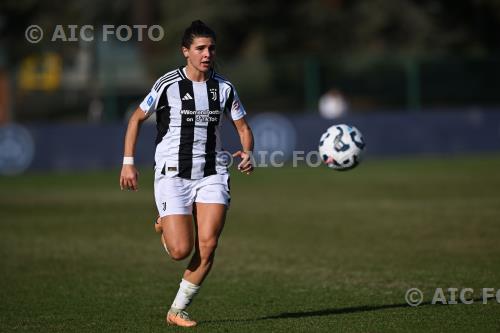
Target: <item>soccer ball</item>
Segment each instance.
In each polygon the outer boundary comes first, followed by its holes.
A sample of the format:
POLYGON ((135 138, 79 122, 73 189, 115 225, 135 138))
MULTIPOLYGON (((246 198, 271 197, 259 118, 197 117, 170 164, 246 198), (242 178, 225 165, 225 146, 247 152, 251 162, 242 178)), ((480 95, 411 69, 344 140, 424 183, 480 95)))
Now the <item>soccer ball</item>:
POLYGON ((319 144, 319 153, 324 163, 329 167, 338 170, 348 170, 356 167, 359 163, 365 147, 365 143, 361 132, 355 127, 344 124, 340 124, 332 126, 321 136, 319 144))

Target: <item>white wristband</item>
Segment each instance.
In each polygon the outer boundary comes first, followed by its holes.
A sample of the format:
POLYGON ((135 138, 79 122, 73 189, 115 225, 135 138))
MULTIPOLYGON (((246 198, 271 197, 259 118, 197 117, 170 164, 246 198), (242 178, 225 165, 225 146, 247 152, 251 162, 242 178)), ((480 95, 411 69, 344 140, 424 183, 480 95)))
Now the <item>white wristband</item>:
POLYGON ((123 159, 123 165, 134 165, 134 157, 126 156, 123 159))

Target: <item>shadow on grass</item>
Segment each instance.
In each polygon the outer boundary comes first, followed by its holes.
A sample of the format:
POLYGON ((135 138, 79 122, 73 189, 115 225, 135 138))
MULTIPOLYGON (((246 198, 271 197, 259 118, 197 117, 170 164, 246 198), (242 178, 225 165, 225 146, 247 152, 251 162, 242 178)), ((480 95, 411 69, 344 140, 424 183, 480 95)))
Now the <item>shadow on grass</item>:
MULTIPOLYGON (((240 322, 251 322, 263 320, 282 319, 300 318, 309 317, 336 315, 366 312, 397 308, 412 308, 406 303, 402 303, 398 304, 392 304, 368 306, 360 306, 341 308, 334 308, 312 311, 286 312, 274 315, 255 318, 241 319, 227 319, 204 321, 204 323, 220 323, 231 322, 235 323, 240 322)), ((423 302, 417 306, 421 307, 429 305, 434 305, 438 306, 444 304, 433 304, 430 302, 423 302)), ((472 299, 473 303, 482 302, 483 298, 472 299)))

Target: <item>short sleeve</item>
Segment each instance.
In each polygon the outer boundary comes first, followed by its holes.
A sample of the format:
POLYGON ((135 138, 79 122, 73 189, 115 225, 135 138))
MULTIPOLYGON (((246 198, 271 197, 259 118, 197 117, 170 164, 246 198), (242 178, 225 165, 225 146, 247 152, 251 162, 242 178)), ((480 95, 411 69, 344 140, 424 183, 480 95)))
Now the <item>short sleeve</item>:
POLYGON ((230 112, 231 118, 233 121, 238 120, 242 118, 246 115, 246 112, 243 106, 235 89, 232 87, 228 101, 229 105, 228 104, 228 109, 230 112))
POLYGON ((147 114, 150 114, 156 111, 158 103, 159 98, 159 94, 153 89, 151 91, 144 99, 140 104, 140 108, 147 114))

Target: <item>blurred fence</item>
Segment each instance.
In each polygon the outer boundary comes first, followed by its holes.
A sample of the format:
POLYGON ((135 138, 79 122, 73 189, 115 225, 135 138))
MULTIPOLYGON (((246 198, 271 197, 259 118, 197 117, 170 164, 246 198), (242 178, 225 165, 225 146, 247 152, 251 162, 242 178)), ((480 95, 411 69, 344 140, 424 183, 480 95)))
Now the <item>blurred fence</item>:
MULTIPOLYGON (((467 153, 500 152, 500 109, 496 112, 464 111, 446 112, 440 111, 416 113, 377 113, 354 115, 334 120, 326 120, 314 114, 286 115, 275 113, 262 113, 249 117, 255 137, 257 151, 282 151, 285 159, 289 159, 293 151, 309 152, 317 150, 319 138, 325 129, 336 123, 347 123, 355 126, 363 132, 365 138, 367 159, 385 156, 424 155, 428 154, 445 155, 467 153)), ((34 142, 34 157, 29 169, 34 170, 78 170, 121 167, 123 148, 123 141, 126 125, 122 123, 112 123, 103 125, 91 124, 37 124, 27 126, 34 142)), ((154 145, 156 130, 153 124, 148 123, 143 126, 136 149, 136 164, 153 167, 154 145)), ((232 151, 239 149, 239 142, 233 127, 225 123, 222 133, 225 150, 232 151)))
MULTIPOLYGON (((353 111, 370 112, 374 110, 417 111, 426 111, 438 108, 495 107, 500 105, 500 95, 497 90, 500 85, 500 58, 416 58, 374 55, 363 57, 290 56, 285 58, 258 58, 231 60, 219 59, 218 69, 235 84, 245 106, 254 113, 261 111, 293 113, 306 111, 316 112, 320 96, 333 87, 343 93, 353 111)), ((47 66, 47 59, 57 57, 53 53, 37 60, 32 58, 21 61, 21 68, 11 74, 13 119, 19 121, 52 120, 81 120, 111 121, 123 118, 128 110, 137 106, 141 98, 146 95, 155 80, 167 70, 183 64, 184 60, 173 57, 147 64, 141 57, 139 51, 133 47, 109 43, 103 46, 81 48, 71 59, 51 62, 54 66, 47 66), (60 85, 47 91, 47 79, 60 85), (49 75, 43 71, 52 71, 49 75)))
POLYGON ((353 110, 366 111, 381 109, 391 109, 403 111, 414 110, 424 111, 440 107, 487 106, 500 106, 500 95, 497 90, 500 85, 500 58, 495 57, 489 58, 420 58, 388 56, 376 57, 372 56, 347 58, 333 56, 328 58, 310 56, 302 58, 292 57, 260 61, 264 64, 259 67, 257 62, 251 69, 258 75, 261 68, 266 74, 267 83, 260 83, 245 71, 245 67, 240 65, 229 66, 228 75, 240 88, 243 99, 250 106, 258 110, 289 111, 317 111, 319 96, 332 88, 340 90, 345 96, 353 110))

